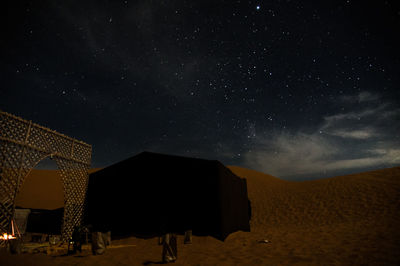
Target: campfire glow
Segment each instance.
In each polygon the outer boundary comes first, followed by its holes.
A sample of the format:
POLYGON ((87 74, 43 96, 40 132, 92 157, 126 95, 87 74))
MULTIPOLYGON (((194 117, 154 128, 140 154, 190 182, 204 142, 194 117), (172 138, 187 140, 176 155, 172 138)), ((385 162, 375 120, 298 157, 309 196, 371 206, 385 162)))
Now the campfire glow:
POLYGON ((0 240, 5 240, 16 239, 15 234, 15 228, 19 234, 19 232, 18 228, 15 224, 14 226, 14 220, 11 220, 12 234, 4 233, 1 235, 0 236, 0 240))
POLYGON ((16 238, 16 237, 12 235, 5 233, 2 235, 0 235, 0 239, 3 240, 17 239, 16 238))

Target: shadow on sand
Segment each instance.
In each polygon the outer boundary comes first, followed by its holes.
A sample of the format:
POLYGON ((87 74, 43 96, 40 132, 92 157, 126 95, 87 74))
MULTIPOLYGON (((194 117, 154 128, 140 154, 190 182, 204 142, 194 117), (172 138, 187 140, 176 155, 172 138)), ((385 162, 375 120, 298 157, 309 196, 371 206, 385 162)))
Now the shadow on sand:
POLYGON ((158 264, 166 264, 164 262, 160 261, 157 262, 153 261, 147 261, 143 262, 143 265, 147 265, 158 264))

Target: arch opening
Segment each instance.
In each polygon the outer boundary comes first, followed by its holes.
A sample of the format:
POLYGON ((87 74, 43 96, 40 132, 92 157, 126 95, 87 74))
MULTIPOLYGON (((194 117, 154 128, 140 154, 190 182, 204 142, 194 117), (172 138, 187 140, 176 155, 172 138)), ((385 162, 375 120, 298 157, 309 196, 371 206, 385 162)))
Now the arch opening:
MULTIPOLYGON (((75 226, 80 225, 82 221, 84 208, 85 192, 87 188, 88 174, 87 172, 90 167, 92 149, 91 145, 67 136, 50 129, 0 110, 0 127, 4 133, 0 139, 0 166, 1 170, 0 177, 0 234, 9 234, 14 235, 13 228, 13 216, 15 208, 15 192, 20 190, 23 185, 25 178, 31 170, 33 165, 42 160, 44 155, 51 153, 60 170, 59 172, 62 177, 63 191, 65 206, 62 229, 62 241, 68 241, 71 237, 75 226), (73 168, 73 172, 68 170, 73 168)), ((0 237, 0 247, 7 242, 0 237)))
POLYGON ((23 183, 15 199, 15 221, 25 241, 30 242, 39 242, 48 241, 50 236, 55 236, 61 239, 64 208, 64 191, 62 182, 57 163, 49 157, 46 157, 37 164, 28 174, 24 179, 23 183))

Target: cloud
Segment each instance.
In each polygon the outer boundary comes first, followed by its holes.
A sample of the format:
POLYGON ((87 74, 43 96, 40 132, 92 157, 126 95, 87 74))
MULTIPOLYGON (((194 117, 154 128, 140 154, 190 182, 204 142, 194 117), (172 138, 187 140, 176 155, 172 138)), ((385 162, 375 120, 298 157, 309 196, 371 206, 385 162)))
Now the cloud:
POLYGON ((329 134, 336 136, 338 136, 344 138, 364 139, 366 139, 377 136, 377 134, 373 129, 369 128, 363 128, 365 129, 353 130, 349 131, 343 130, 338 130, 330 132, 329 134))
POLYGON ((252 168, 280 177, 299 174, 299 175, 306 174, 316 171, 316 165, 320 165, 322 161, 328 159, 338 152, 337 148, 321 137, 317 135, 308 135, 300 133, 296 135, 283 134, 274 135, 270 138, 262 139, 257 143, 257 147, 249 153, 245 154, 245 164, 250 166, 252 168))
POLYGON ((369 102, 378 100, 381 97, 377 94, 374 94, 367 91, 363 91, 356 95, 345 95, 340 98, 343 102, 348 102, 357 103, 355 102, 362 103, 369 102))
POLYGON ((360 92, 358 96, 358 101, 361 102, 365 102, 378 100, 380 98, 378 94, 373 94, 369 92, 360 92))
MULTIPOLYGON (((275 132, 268 136, 257 135, 253 140, 253 149, 244 155, 244 164, 248 167, 283 178, 294 178, 308 175, 311 177, 336 175, 338 173, 342 174, 354 170, 370 169, 395 166, 400 164, 400 141, 398 137, 399 123, 395 123, 396 119, 400 114, 400 110, 395 108, 392 104, 388 103, 375 107, 357 106, 358 110, 324 116, 321 124, 314 128, 307 128, 306 130, 291 134, 280 132, 275 132)), ((369 99, 379 99, 380 97, 369 94, 369 99)))
POLYGON ((354 155, 348 153, 348 148, 338 144, 323 136, 300 134, 292 135, 283 134, 275 136, 258 144, 258 148, 249 153, 245 154, 245 164, 254 169, 280 177, 285 177, 311 175, 312 176, 332 173, 343 170, 356 169, 371 167, 392 166, 400 163, 400 148, 390 148, 390 144, 384 144, 379 146, 371 151, 367 149, 359 151, 354 155), (350 155, 352 158, 345 158, 350 155))
POLYGON ((370 167, 382 165, 395 165, 400 164, 400 149, 386 147, 385 149, 376 149, 382 152, 372 154, 369 156, 363 158, 359 158, 344 160, 337 160, 333 162, 325 164, 325 168, 328 170, 345 169, 357 168, 370 167))
POLYGON ((363 139, 367 139, 379 136, 380 135, 379 130, 376 129, 377 125, 377 121, 389 121, 392 116, 397 112, 391 109, 389 104, 382 104, 375 107, 367 107, 361 110, 344 113, 335 114, 323 117, 323 122, 319 129, 323 133, 344 138, 363 139))
POLYGON ((389 110, 384 110, 389 106, 386 104, 382 104, 377 107, 373 108, 366 108, 366 109, 354 112, 341 113, 327 116, 324 117, 324 123, 321 128, 324 129, 330 128, 331 126, 335 126, 340 123, 353 123, 362 119, 367 119, 376 116, 384 116, 393 111, 389 110))

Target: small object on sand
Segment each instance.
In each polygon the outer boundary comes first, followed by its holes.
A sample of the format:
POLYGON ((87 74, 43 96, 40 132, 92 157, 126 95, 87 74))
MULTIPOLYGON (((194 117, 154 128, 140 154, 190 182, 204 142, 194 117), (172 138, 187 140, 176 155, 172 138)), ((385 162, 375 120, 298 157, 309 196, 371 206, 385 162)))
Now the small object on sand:
POLYGON ((14 239, 9 239, 9 250, 11 254, 21 254, 22 252, 22 241, 20 239, 16 238, 14 239))
POLYGON ((92 253, 95 255, 100 255, 104 253, 108 242, 109 241, 107 233, 99 232, 92 232, 92 253))
POLYGON ((176 234, 172 233, 166 233, 163 237, 163 243, 162 258, 162 262, 164 263, 175 262, 177 258, 177 243, 176 234))
POLYGON ((59 235, 49 235, 49 243, 52 247, 53 246, 59 243, 61 240, 59 235))
POLYGON ((270 243, 270 241, 266 239, 262 240, 259 240, 258 243, 270 243))
POLYGON ((192 230, 187 230, 185 231, 184 240, 184 244, 192 244, 192 230))

